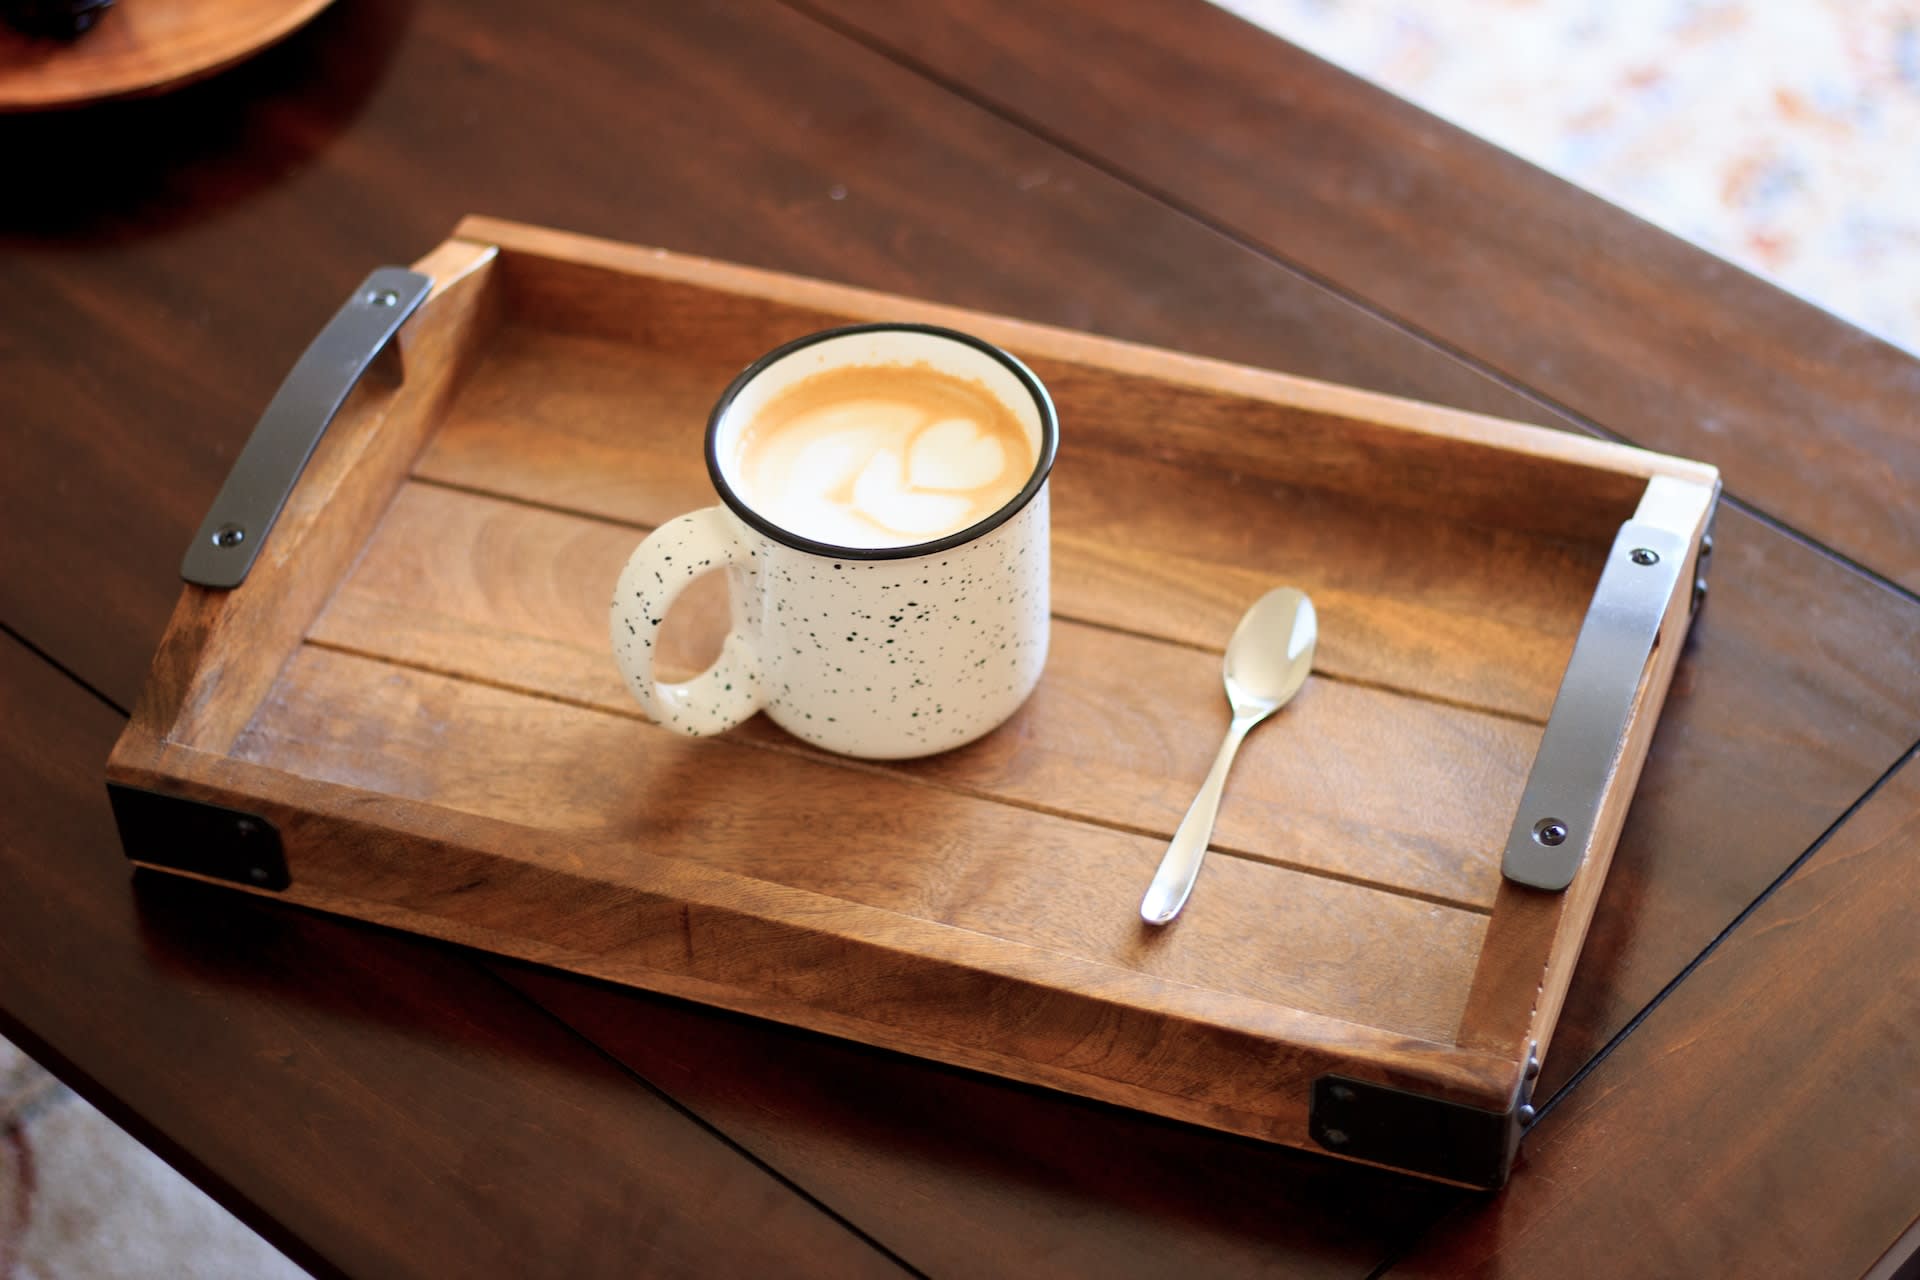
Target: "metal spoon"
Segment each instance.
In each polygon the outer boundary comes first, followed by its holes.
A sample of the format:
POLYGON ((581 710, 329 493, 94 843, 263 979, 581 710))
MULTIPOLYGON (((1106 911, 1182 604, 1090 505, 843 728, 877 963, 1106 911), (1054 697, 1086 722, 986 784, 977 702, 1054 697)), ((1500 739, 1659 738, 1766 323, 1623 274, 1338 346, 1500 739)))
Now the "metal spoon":
POLYGON ((1267 593, 1246 612, 1233 633, 1224 656, 1224 685, 1233 713, 1232 722, 1210 772, 1176 832, 1141 905, 1141 916, 1148 924, 1166 924, 1180 912, 1192 890, 1207 850, 1227 775, 1241 742, 1252 728, 1288 702, 1307 680, 1317 637, 1317 617, 1309 596, 1295 588, 1280 588, 1267 593))

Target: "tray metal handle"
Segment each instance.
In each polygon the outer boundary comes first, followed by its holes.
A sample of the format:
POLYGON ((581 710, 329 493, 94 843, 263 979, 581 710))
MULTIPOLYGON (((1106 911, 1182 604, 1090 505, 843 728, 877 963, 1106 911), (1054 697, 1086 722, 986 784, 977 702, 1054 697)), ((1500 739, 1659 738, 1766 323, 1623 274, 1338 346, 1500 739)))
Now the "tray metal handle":
POLYGON ((276 392, 235 463, 182 561, 182 577, 192 584, 221 589, 236 587, 245 579, 280 512, 330 422, 371 363, 428 294, 433 284, 431 277, 401 267, 383 267, 371 273, 310 344, 276 392))
POLYGON ((1592 847, 1600 811, 1637 703, 1641 680, 1687 560, 1689 540, 1668 529, 1640 520, 1624 522, 1609 554, 1555 700, 1505 847, 1502 872, 1509 880, 1547 890, 1565 890, 1592 847))

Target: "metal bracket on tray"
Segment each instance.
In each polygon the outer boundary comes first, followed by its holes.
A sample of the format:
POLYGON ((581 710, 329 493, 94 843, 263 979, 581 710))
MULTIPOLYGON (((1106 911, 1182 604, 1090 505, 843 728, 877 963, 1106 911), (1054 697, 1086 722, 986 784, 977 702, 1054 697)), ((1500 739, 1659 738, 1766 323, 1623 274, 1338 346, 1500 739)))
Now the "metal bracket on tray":
POLYGON ((1623 524, 1609 554, 1554 703, 1505 847, 1502 873, 1510 880, 1547 890, 1561 891, 1569 885, 1592 845, 1602 803, 1635 710, 1643 674, 1689 554, 1688 540, 1665 528, 1633 519, 1623 524))
POLYGON ((280 836, 274 824, 264 817, 202 801, 109 782, 108 794, 127 859, 266 890, 284 890, 291 884, 280 836))
POLYGON ((212 588, 232 588, 243 582, 281 510, 330 422, 363 374, 431 290, 431 277, 401 267, 384 267, 372 272, 315 338, 282 383, 236 461, 183 560, 182 575, 188 582, 212 588))
POLYGON ((1531 1095, 1541 1067, 1536 1046, 1532 1046, 1518 1085, 1505 1111, 1493 1111, 1369 1081, 1331 1074, 1315 1079, 1310 1104, 1309 1133, 1323 1148, 1339 1154, 1484 1189, 1495 1189, 1506 1182, 1525 1132, 1536 1118, 1531 1095))

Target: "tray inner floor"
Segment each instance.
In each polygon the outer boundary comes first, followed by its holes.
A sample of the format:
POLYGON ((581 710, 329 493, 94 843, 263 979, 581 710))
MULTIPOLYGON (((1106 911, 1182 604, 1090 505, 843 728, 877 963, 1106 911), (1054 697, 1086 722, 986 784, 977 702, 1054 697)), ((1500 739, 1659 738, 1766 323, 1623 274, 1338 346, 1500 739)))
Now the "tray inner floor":
MULTIPOLYGON (((1360 496, 1275 482, 1271 458, 1244 472, 1142 445, 1153 425, 1083 413, 1061 394, 1064 446, 1054 477, 1054 637, 1046 678, 1016 719, 978 743, 930 760, 882 765, 842 761, 807 748, 761 719, 717 740, 685 741, 641 722, 609 658, 604 606, 615 574, 647 527, 713 500, 699 453, 707 408, 741 362, 728 354, 697 360, 626 343, 509 324, 496 332, 356 567, 340 586, 236 746, 242 757, 308 776, 566 834, 591 833, 583 858, 616 857, 619 843, 1183 984, 1234 993, 1445 1043, 1453 1039, 1499 880, 1498 853, 1605 547, 1471 525, 1360 496), (1179 926, 1157 932, 1138 925, 1135 905, 1229 718, 1219 685, 1219 648, 1244 606, 1280 582, 1309 589, 1323 621, 1316 675, 1294 704, 1249 738, 1229 787, 1208 867, 1179 926)), ((710 588, 663 627, 669 658, 692 670, 723 624, 722 596, 710 588)))

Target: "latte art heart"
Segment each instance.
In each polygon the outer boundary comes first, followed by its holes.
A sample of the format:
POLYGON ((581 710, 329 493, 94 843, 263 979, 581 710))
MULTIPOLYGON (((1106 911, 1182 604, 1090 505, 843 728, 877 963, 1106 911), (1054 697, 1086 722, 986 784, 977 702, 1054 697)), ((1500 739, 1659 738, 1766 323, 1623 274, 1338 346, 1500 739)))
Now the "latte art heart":
POLYGON ((908 459, 908 483, 919 489, 968 491, 993 484, 1006 466, 1006 450, 999 440, 981 431, 979 424, 966 419, 948 418, 921 428, 912 439, 908 459))
POLYGON ((936 539, 985 520, 1020 492, 1034 469, 1036 450, 1013 413, 982 386, 923 366, 842 367, 801 381, 770 398, 740 434, 735 471, 747 502, 774 522, 802 536, 838 545, 876 547, 908 545, 936 539))

